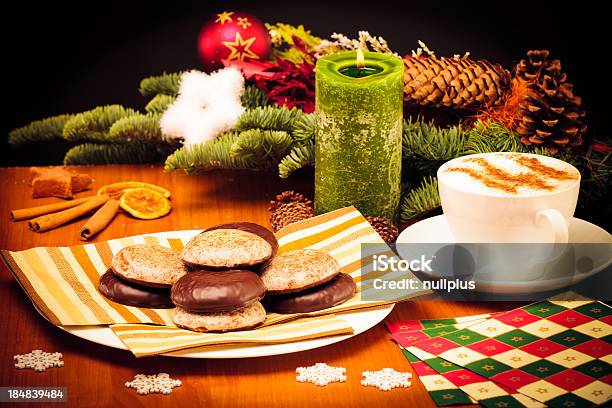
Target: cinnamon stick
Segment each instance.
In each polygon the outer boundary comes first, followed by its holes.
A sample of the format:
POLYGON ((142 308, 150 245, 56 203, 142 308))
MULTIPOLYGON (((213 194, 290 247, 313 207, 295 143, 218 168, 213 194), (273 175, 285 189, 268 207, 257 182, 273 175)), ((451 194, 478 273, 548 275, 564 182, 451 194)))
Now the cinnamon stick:
POLYGON ((19 221, 33 218, 48 214, 49 214, 75 207, 83 203, 96 197, 97 196, 89 196, 87 197, 46 205, 14 210, 10 211, 10 219, 14 221, 19 221))
POLYGON ((59 212, 42 216, 29 221, 28 224, 33 231, 42 232, 52 229, 89 213, 105 204, 109 199, 108 195, 99 195, 75 207, 59 212))
POLYGON ((112 220, 116 214, 119 208, 119 202, 114 199, 109 199, 82 227, 80 231, 80 236, 81 240, 88 240, 88 239, 104 229, 112 220))

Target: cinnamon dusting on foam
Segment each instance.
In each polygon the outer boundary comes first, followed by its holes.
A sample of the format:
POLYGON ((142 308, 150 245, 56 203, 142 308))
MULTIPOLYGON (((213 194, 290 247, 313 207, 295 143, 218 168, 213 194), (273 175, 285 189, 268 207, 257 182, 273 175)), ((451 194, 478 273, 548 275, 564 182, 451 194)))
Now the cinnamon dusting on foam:
POLYGON ((495 189, 502 190, 506 192, 515 194, 518 192, 516 186, 502 182, 483 174, 476 170, 472 168, 462 167, 450 167, 445 170, 451 172, 459 172, 464 173, 477 180, 487 187, 495 189))
POLYGON ((468 167, 455 166, 449 167, 446 171, 463 173, 478 181, 487 187, 512 194, 517 194, 520 188, 525 188, 548 191, 554 190, 555 186, 548 183, 543 177, 559 180, 570 180, 577 179, 575 172, 555 168, 544 164, 537 158, 519 155, 505 155, 521 166, 531 171, 513 174, 490 163, 486 158, 480 157, 468 158, 464 160, 476 163, 483 171, 468 167))
POLYGON ((544 176, 555 179, 560 180, 574 180, 578 178, 576 174, 572 171, 561 170, 547 165, 542 162, 537 158, 533 157, 517 155, 509 155, 510 158, 522 166, 539 173, 544 176))

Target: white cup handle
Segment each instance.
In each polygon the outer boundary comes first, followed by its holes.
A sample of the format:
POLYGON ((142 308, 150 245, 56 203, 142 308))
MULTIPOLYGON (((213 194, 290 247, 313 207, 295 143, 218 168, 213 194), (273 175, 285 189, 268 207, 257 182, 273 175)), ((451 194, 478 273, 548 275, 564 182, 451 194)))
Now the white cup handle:
POLYGON ((551 226, 554 236, 554 244, 567 244, 569 240, 569 230, 568 225, 565 219, 559 211, 555 209, 545 209, 547 210, 542 210, 536 213, 535 224, 538 228, 542 226, 545 221, 551 226))

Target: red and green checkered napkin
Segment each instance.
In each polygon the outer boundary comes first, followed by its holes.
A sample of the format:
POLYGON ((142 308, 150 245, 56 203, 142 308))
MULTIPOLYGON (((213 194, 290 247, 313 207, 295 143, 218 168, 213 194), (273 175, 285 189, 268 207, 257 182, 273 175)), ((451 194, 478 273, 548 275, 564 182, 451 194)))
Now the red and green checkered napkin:
MULTIPOLYGON (((486 407, 496 408, 513 407, 521 407, 540 408, 544 405, 505 387, 499 387, 492 382, 451 363, 409 346, 420 340, 446 334, 483 321, 491 315, 466 316, 458 319, 444 319, 423 321, 421 325, 414 322, 403 322, 405 327, 431 327, 426 329, 392 333, 393 339, 399 344, 403 353, 410 363, 437 406, 446 406, 462 404, 479 403, 486 407), (436 323, 443 322, 451 323, 458 321, 463 322, 445 326, 436 323), (478 384, 477 388, 474 384, 478 384)), ((403 325, 398 323, 393 325, 388 324, 390 330, 396 330, 403 325)))
POLYGON ((603 303, 585 299, 568 301, 564 295, 509 311, 450 333, 419 341, 414 344, 415 350, 428 353, 493 381, 499 386, 514 390, 550 406, 563 408, 596 406, 612 400, 612 309, 603 303))

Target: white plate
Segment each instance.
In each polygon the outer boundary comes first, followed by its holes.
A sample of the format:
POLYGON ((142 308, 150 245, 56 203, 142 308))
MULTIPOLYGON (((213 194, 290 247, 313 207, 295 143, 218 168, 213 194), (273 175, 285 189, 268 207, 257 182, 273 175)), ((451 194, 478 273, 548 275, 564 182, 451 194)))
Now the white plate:
MULTIPOLYGON (((371 328, 380 322, 390 313, 395 305, 391 304, 374 308, 342 313, 337 316, 347 322, 353 327, 354 333, 349 335, 345 335, 277 344, 239 344, 217 345, 194 348, 163 354, 167 356, 193 358, 241 358, 258 357, 285 354, 313 349, 336 343, 353 337, 371 328)), ((128 349, 110 329, 105 326, 57 326, 73 335, 95 343, 119 349, 128 349)))
MULTIPOLYGON (((382 321, 393 310, 394 304, 389 304, 366 309, 337 314, 338 318, 345 320, 353 329, 353 334, 336 336, 292 342, 275 344, 236 344, 216 345, 193 348, 162 354, 165 356, 191 358, 209 358, 213 359, 230 358, 246 358, 279 355, 314 349, 332 344, 348 339, 366 331, 382 321)), ((102 345, 118 349, 127 350, 125 344, 106 326, 57 326, 61 329, 77 337, 102 345)), ((186 240, 201 232, 201 230, 186 230, 180 232, 180 237, 186 240)), ((159 238, 177 238, 177 231, 151 234, 159 238)), ((37 311, 36 305, 32 303, 37 311)))
MULTIPOLYGON (((612 255, 599 253, 595 254, 589 253, 588 257, 596 261, 590 270, 577 272, 571 276, 547 280, 533 281, 497 281, 493 282, 480 280, 476 281, 476 289, 481 292, 503 294, 512 294, 549 291, 576 284, 608 267, 612 262, 612 255)), ((445 215, 440 215, 417 222, 405 229, 397 239, 397 243, 451 243, 455 242, 450 230, 445 215)), ((577 218, 573 218, 569 228, 569 242, 574 243, 612 243, 612 237, 607 231, 591 223, 577 218)), ((577 249, 584 249, 584 246, 576 246, 577 249)), ((437 277, 433 271, 429 276, 437 277)), ((401 256, 401 245, 398 250, 401 256)), ((575 255, 578 259, 581 254, 575 255)))

